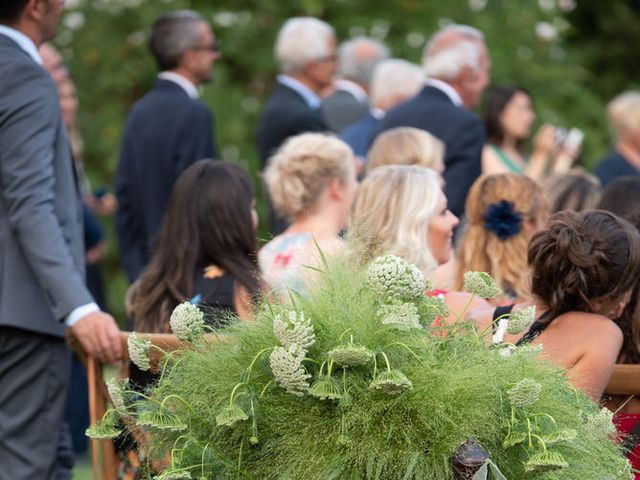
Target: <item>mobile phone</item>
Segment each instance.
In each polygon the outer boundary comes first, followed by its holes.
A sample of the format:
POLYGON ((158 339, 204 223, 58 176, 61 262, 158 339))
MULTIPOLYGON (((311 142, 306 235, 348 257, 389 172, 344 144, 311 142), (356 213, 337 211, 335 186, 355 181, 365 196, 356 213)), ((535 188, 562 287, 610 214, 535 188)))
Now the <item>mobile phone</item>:
POLYGON ((567 134, 564 143, 564 147, 571 150, 575 150, 579 148, 584 138, 584 132, 578 128, 571 128, 567 134))

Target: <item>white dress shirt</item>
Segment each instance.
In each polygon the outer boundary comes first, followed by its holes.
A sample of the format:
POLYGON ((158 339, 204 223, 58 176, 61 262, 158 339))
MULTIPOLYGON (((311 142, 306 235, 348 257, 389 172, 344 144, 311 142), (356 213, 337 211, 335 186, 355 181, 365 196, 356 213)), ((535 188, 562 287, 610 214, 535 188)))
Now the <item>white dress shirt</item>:
POLYGON ((164 71, 158 74, 158 78, 170 81, 175 83, 181 87, 187 94, 190 98, 195 99, 199 98, 198 88, 189 80, 185 77, 175 72, 169 71, 164 71))
POLYGON ((436 88, 446 94, 454 104, 459 107, 463 107, 463 103, 462 99, 458 93, 455 89, 445 82, 437 79, 427 79, 426 84, 435 88, 436 88))

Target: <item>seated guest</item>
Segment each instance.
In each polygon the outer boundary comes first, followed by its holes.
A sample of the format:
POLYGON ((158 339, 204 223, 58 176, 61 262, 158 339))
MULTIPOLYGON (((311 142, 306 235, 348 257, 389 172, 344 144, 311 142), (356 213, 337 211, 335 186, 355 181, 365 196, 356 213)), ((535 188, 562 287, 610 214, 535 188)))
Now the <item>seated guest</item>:
MULTIPOLYGON (((367 263, 379 255, 391 254, 401 257, 417 266, 427 278, 431 278, 437 266, 445 263, 451 258, 453 231, 459 220, 447 209, 447 201, 441 187, 438 175, 432 170, 420 166, 396 165, 386 165, 375 169, 364 179, 357 194, 350 217, 348 234, 349 254, 357 263, 367 263)), ((448 292, 435 290, 434 294, 443 296, 448 306, 457 313, 463 312, 471 295, 464 292, 448 292)), ((470 308, 480 308, 489 306, 484 300, 476 298, 471 303, 470 308)))
POLYGON ((524 301, 530 297, 530 273, 527 263, 527 250, 529 242, 534 233, 543 228, 548 216, 548 205, 541 187, 528 177, 511 173, 481 176, 471 188, 466 203, 465 216, 468 221, 457 249, 454 289, 462 289, 464 284, 464 274, 468 271, 483 271, 490 274, 503 291, 503 296, 489 300, 494 304, 511 304, 517 301, 524 301))
POLYGON ((622 176, 611 181, 604 189, 602 193, 602 197, 598 208, 609 211, 626 219, 640 211, 640 177, 632 176, 622 176))
POLYGON ((528 157, 524 152, 524 145, 531 133, 531 129, 536 116, 533 109, 531 95, 522 88, 497 86, 490 90, 485 106, 484 118, 487 136, 487 141, 482 154, 482 174, 511 173, 525 174, 537 181, 546 176, 548 170, 557 174, 566 173, 576 158, 579 151, 579 145, 571 145, 566 142, 560 142, 557 137, 558 130, 550 124, 543 124, 533 139, 533 150, 528 157))
POLYGON ((368 112, 360 119, 340 132, 340 136, 352 149, 361 166, 367 165, 367 154, 378 128, 378 124, 388 110, 417 94, 422 87, 425 80, 424 71, 418 66, 401 59, 391 59, 378 62, 373 74, 370 99, 371 107, 368 112))
POLYGON ((319 266, 321 258, 319 250, 328 256, 343 248, 343 242, 338 235, 343 228, 357 188, 354 155, 345 143, 330 135, 307 133, 289 139, 270 160, 264 175, 265 182, 274 206, 279 213, 292 221, 285 231, 268 242, 259 252, 259 264, 265 280, 282 298, 286 298, 288 290, 303 292, 309 271, 305 266, 319 266))
MULTIPOLYGON (((398 127, 384 132, 377 137, 369 152, 368 171, 384 165, 416 165, 430 168, 441 176, 444 170, 444 144, 431 134, 423 130, 410 127, 398 127)), ((445 182, 441 179, 441 185, 445 182)))
MULTIPOLYGON (((532 272, 532 304, 536 306, 537 318, 519 342, 543 346, 541 356, 567 369, 569 380, 595 401, 599 400, 607 384, 623 343, 623 331, 612 319, 618 318, 629 300, 640 275, 640 236, 632 225, 611 213, 599 210, 589 210, 581 212, 566 211, 555 214, 550 218, 547 228, 534 235, 529 246, 528 262, 532 272)), ((511 307, 497 307, 494 318, 510 311, 511 307)), ((480 324, 487 324, 492 318, 475 314, 480 324)))
POLYGON ((565 210, 580 211, 597 208, 601 198, 602 192, 600 182, 597 177, 580 170, 576 170, 566 174, 551 176, 543 182, 543 188, 550 205, 550 213, 554 213, 565 210))
MULTIPOLYGON (((222 161, 200 160, 186 169, 177 180, 171 194, 167 213, 151 260, 139 279, 131 286, 128 295, 129 309, 134 321, 135 332, 170 333, 169 318, 177 304, 187 301, 203 305, 207 323, 215 327, 223 326, 229 321, 231 312, 243 319, 252 319, 253 298, 260 292, 255 239, 257 220, 254 186, 248 173, 236 165, 222 161)), ((133 383, 139 387, 147 386, 155 377, 132 364, 130 374, 133 383)))
POLYGON ((321 112, 330 129, 335 132, 339 132, 362 117, 367 113, 369 104, 369 91, 373 73, 376 66, 379 62, 388 58, 389 54, 387 47, 377 40, 361 36, 348 40, 341 45, 338 51, 338 79, 334 81, 335 91, 323 99, 321 107, 321 112))
POLYGON ((609 104, 607 110, 608 121, 613 135, 613 150, 601 161, 596 170, 596 174, 604 187, 616 177, 628 175, 640 176, 640 91, 629 91, 616 96, 609 104))

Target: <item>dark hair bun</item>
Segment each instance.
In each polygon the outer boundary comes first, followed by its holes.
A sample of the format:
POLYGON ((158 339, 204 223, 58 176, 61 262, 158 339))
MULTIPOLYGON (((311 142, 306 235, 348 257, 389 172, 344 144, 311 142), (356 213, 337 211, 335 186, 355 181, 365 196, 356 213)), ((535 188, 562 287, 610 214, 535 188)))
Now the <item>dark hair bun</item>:
POLYGON ((568 311, 592 311, 592 305, 603 300, 612 301, 619 298, 634 286, 640 272, 640 237, 633 227, 625 221, 608 212, 594 210, 582 212, 565 211, 557 213, 550 218, 547 229, 535 234, 529 246, 528 261, 533 270, 532 285, 532 292, 549 306, 553 317, 568 311))

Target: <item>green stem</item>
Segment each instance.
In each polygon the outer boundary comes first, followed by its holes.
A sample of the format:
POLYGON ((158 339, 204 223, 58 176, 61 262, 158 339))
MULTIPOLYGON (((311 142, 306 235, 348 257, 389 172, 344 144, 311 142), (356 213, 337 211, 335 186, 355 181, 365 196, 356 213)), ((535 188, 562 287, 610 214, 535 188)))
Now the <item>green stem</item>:
POLYGON ((542 438, 538 435, 536 434, 532 434, 529 436, 536 438, 543 449, 543 452, 546 453, 547 451, 546 444, 542 438))
POLYGON ((271 379, 265 386, 262 390, 260 395, 259 398, 262 398, 267 389, 273 382, 271 379))
POLYGON ((243 447, 244 443, 244 439, 242 439, 240 445, 238 459, 237 472, 239 476, 240 474, 242 461, 243 447))
POLYGON ((387 355, 383 351, 379 353, 383 356, 383 357, 385 361, 387 368, 387 370, 390 374, 391 370, 390 365, 387 355))
POLYGON ((549 419, 555 425, 553 426, 557 426, 557 424, 554 418, 550 415, 546 413, 533 413, 535 414, 531 414, 530 417, 545 417, 549 419))
POLYGON ((453 309, 449 311, 453 312, 456 317, 457 321, 462 321, 467 310, 475 297, 475 294, 472 293, 469 298, 465 305, 460 313, 455 312, 453 309))
POLYGON ((240 386, 244 384, 244 382, 239 382, 241 383, 236 384, 233 389, 231 393, 229 403, 229 407, 231 407, 232 406, 235 394, 235 393, 240 386))
POLYGON ((487 333, 487 331, 490 329, 502 319, 506 317, 510 316, 510 314, 503 314, 494 320, 477 335, 481 338, 487 333))
POLYGON ((405 344, 401 342, 394 342, 384 347, 387 348, 394 345, 398 345, 403 347, 413 355, 417 360, 422 361, 423 359, 416 354, 412 349, 405 344))
POLYGON ((252 368, 260 356, 264 353, 271 350, 271 351, 278 347, 269 347, 261 350, 256 354, 252 361, 247 369, 247 378, 246 382, 248 383, 249 382, 252 368))

